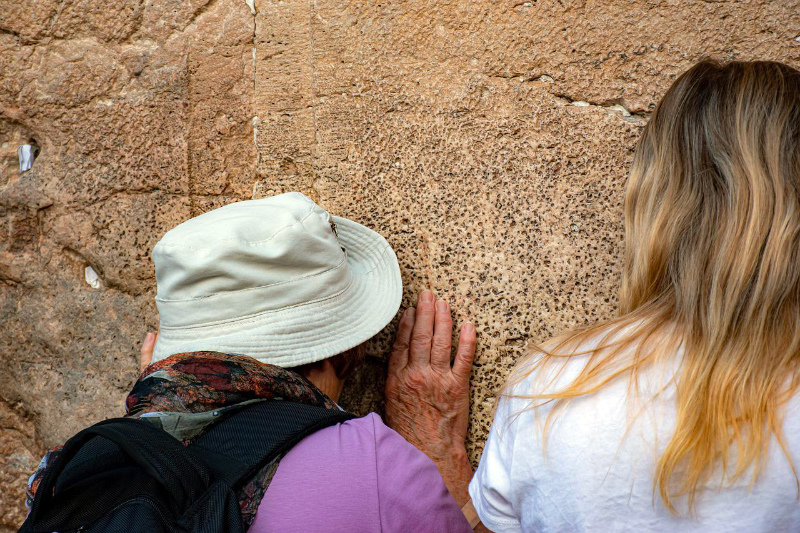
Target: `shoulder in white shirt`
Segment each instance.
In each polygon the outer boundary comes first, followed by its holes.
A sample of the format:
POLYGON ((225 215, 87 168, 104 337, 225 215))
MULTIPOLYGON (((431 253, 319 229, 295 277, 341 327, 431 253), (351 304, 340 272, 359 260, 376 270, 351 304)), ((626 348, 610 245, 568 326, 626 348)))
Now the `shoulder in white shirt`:
MULTIPOLYGON (((542 428, 553 402, 530 410, 530 400, 519 398, 501 398, 477 472, 469 485, 470 496, 484 525, 495 532, 635 531, 726 532, 754 533, 800 531, 800 502, 797 481, 783 452, 776 442, 772 443, 767 461, 754 486, 750 488, 750 477, 745 475, 733 486, 719 489, 719 477, 698 493, 695 518, 687 517, 685 501, 677 501, 682 517, 676 517, 667 510, 654 488, 655 462, 672 435, 675 421, 674 385, 669 384, 675 367, 654 366, 642 372, 639 379, 640 397, 628 400, 629 380, 626 376, 613 382, 594 393, 573 400, 556 414, 547 432, 546 456, 543 452, 542 428), (663 388, 663 392, 654 398, 655 392, 663 388)), ((784 426, 786 442, 795 465, 800 466, 800 399, 797 395, 787 404, 784 426)), ((586 356, 569 358, 552 386, 557 390, 570 382, 585 366, 586 356)), ((516 394, 531 394, 541 382, 534 373, 513 389, 516 394)))

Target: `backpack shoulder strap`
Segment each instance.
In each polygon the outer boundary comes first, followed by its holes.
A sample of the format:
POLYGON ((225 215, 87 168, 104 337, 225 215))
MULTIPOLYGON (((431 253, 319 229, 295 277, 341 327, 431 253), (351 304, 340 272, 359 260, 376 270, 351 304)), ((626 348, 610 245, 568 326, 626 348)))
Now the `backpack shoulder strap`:
MULTIPOLYGON (((103 421, 80 432, 69 440, 51 467, 46 470, 22 531, 49 531, 71 529, 96 520, 126 496, 103 489, 106 485, 89 482, 93 475, 102 474, 105 465, 118 468, 128 465, 137 468, 154 483, 148 486, 161 488, 160 493, 171 501, 166 504, 172 509, 181 510, 186 508, 207 489, 212 480, 210 469, 185 450, 181 443, 169 435, 145 422, 128 418, 117 418, 103 421), (76 479, 77 483, 67 487, 58 487, 64 471, 69 469, 76 454, 89 449, 82 466, 76 467, 85 473, 86 479, 76 479), (118 454, 119 460, 110 462, 106 458, 118 454), (77 490, 81 492, 81 499, 75 496, 77 490)), ((126 484, 135 487, 141 485, 143 477, 125 479, 126 484)))
POLYGON ((282 400, 268 400, 247 406, 226 417, 192 442, 189 448, 194 454, 202 458, 219 479, 223 479, 236 489, 265 464, 287 451, 305 437, 321 429, 356 418, 349 413, 282 400))
POLYGON ((127 418, 106 420, 82 431, 69 440, 55 462, 45 473, 28 517, 21 531, 33 533, 70 529, 93 522, 144 487, 152 487, 151 494, 172 500, 167 504, 179 514, 189 506, 215 482, 220 481, 234 489, 251 477, 261 466, 288 450, 306 436, 320 429, 354 418, 350 413, 279 400, 268 400, 243 407, 223 419, 186 447, 165 432, 144 421, 127 418), (99 485, 90 481, 104 475, 112 478, 99 485), (136 468, 123 477, 115 476, 124 467, 136 468), (83 458, 76 466, 72 461, 80 452, 83 458), (126 489, 117 489, 121 482, 126 489))

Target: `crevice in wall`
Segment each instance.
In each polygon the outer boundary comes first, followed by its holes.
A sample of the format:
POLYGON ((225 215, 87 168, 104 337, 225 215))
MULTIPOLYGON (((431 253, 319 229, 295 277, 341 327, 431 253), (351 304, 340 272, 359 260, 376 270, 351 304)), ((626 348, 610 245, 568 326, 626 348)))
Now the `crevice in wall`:
POLYGON ((210 0, 195 11, 189 21, 181 28, 174 32, 167 38, 167 42, 187 32, 188 29, 196 26, 200 19, 207 13, 211 11, 213 7, 215 7, 219 0, 210 0))
MULTIPOLYGON (((633 112, 626 108, 622 100, 618 99, 600 102, 594 102, 577 97, 575 98, 569 96, 556 90, 550 89, 550 94, 555 98, 557 102, 563 105, 569 105, 577 107, 591 107, 600 108, 606 112, 619 114, 625 121, 633 123, 643 123, 650 119, 650 112, 633 112)), ((555 84, 554 78, 546 74, 540 73, 529 74, 527 75, 519 73, 495 73, 488 76, 491 78, 498 78, 510 82, 527 83, 534 82, 550 84, 555 84)))
MULTIPOLYGON (((198 215, 196 203, 194 196, 195 188, 196 190, 193 169, 193 162, 192 151, 193 149, 191 137, 187 138, 186 153, 187 184, 187 188, 189 203, 189 216, 193 217, 198 215)), ((185 101, 190 103, 193 93, 193 75, 187 75, 185 101)), ((190 52, 187 52, 185 59, 186 63, 185 65, 188 74, 191 63, 190 58, 190 52)), ((188 123, 191 124, 191 116, 188 123)))
POLYGON ((619 114, 623 120, 633 123, 644 123, 649 120, 650 114, 639 112, 631 112, 618 101, 606 102, 594 102, 578 99, 573 99, 562 94, 552 93, 556 101, 565 106, 586 107, 592 107, 601 109, 609 113, 619 114))
POLYGON ((256 103, 257 85, 257 34, 258 23, 257 10, 255 6, 255 0, 243 0, 250 10, 253 19, 252 48, 252 93, 251 97, 252 107, 252 116, 251 123, 253 130, 254 158, 252 170, 253 192, 253 197, 255 197, 255 189, 258 183, 258 169, 260 165, 260 153, 258 145, 258 129, 260 122, 256 103))
POLYGON ((22 38, 19 32, 16 32, 6 28, 0 28, 0 35, 10 35, 20 40, 22 40, 22 38))
POLYGON ((314 58, 316 47, 313 22, 316 15, 316 8, 314 0, 309 0, 309 17, 308 28, 310 45, 309 50, 309 66, 311 73, 311 81, 312 103, 311 107, 312 121, 313 140, 311 148, 311 181, 309 189, 313 200, 318 203, 320 202, 320 194, 318 185, 319 175, 317 171, 317 166, 319 158, 318 147, 319 149, 319 140, 317 103, 319 98, 318 91, 319 83, 314 58))

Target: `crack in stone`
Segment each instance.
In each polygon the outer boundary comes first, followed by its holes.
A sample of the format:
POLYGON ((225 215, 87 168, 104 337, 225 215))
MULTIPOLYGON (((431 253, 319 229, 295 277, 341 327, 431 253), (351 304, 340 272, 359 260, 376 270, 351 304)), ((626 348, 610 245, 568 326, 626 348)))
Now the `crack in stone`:
POLYGON ((607 112, 620 114, 622 119, 628 122, 635 123, 643 123, 648 121, 650 117, 650 113, 644 112, 632 112, 619 103, 601 103, 582 100, 577 99, 573 99, 561 94, 553 94, 556 101, 564 105, 579 107, 589 107, 600 108, 607 112))
POLYGON ((4 28, 0 28, 0 35, 10 35, 20 40, 23 40, 20 33, 4 28))
POLYGON ((313 143, 311 147, 311 162, 310 169, 312 174, 311 179, 310 190, 313 200, 318 203, 320 202, 320 194, 318 185, 319 179, 319 175, 317 171, 319 138, 317 110, 318 88, 318 78, 314 60, 316 47, 313 22, 316 12, 315 0, 309 0, 309 21, 308 26, 310 46, 309 55, 309 66, 311 70, 311 87, 313 143))
POLYGON ((258 182, 258 170, 261 160, 258 144, 258 128, 260 123, 260 119, 257 113, 258 112, 256 100, 257 88, 257 50, 258 18, 254 0, 245 0, 245 2, 250 9, 253 17, 252 52, 252 89, 251 100, 252 106, 251 110, 253 115, 251 122, 253 130, 253 139, 255 154, 253 165, 253 174, 251 177, 253 184, 251 197, 255 199, 256 189, 258 182))
POLYGON ((184 34, 187 30, 198 22, 201 17, 212 9, 220 0, 210 0, 195 12, 185 26, 171 33, 167 38, 165 42, 166 43, 184 34))
MULTIPOLYGON (((633 112, 627 109, 620 101, 598 102, 594 102, 570 97, 565 94, 557 92, 550 92, 556 101, 564 105, 569 105, 579 107, 592 107, 601 108, 607 112, 620 114, 625 121, 635 123, 640 123, 648 121, 650 116, 650 112, 633 112)), ((501 74, 489 74, 489 78, 498 78, 510 82, 516 80, 520 83, 534 82, 547 83, 555 83, 554 78, 546 74, 541 74, 525 75, 518 73, 503 73, 501 74)))

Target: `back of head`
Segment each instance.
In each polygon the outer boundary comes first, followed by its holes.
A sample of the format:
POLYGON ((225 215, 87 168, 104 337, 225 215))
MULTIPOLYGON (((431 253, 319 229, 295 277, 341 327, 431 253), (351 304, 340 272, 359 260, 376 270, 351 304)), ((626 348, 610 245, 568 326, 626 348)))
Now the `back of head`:
MULTIPOLYGON (((724 65, 705 60, 684 73, 668 90, 645 129, 637 149, 626 193, 626 257, 621 304, 623 314, 659 302, 673 306, 671 318, 682 324, 728 324, 737 330, 765 305, 796 305, 800 278, 800 264, 797 260, 800 218, 800 71, 775 62, 732 62, 724 65)), ((720 331, 726 338, 736 331, 720 331)))
POLYGON ((678 382, 678 429, 658 463, 657 479, 663 499, 669 503, 671 482, 676 494, 689 494, 691 507, 695 490, 719 467, 733 481, 753 465, 756 475, 773 434, 781 438, 780 402, 797 389, 796 367, 800 350, 800 71, 776 62, 736 62, 724 64, 704 60, 682 75, 666 93, 645 129, 638 148, 625 194, 626 252, 620 305, 622 313, 648 317, 656 324, 674 324, 675 340, 684 344, 684 358, 678 382))
POLYGON ((606 330, 616 334, 632 322, 640 326, 626 329, 623 341, 598 348, 583 373, 565 390, 533 397, 563 401, 600 389, 609 377, 629 373, 633 381, 639 370, 682 345, 683 357, 677 377, 677 416, 675 433, 656 464, 655 483, 667 507, 675 513, 674 497, 687 495, 690 511, 694 505, 696 491, 719 469, 728 483, 751 471, 757 476, 773 436, 782 444, 781 404, 798 390, 797 364, 800 359, 800 71, 776 62, 735 62, 724 64, 704 60, 679 77, 658 104, 639 141, 626 191, 625 208, 626 248, 618 320, 566 336, 551 354, 606 330), (630 345, 639 346, 632 360, 620 365, 620 354, 630 345), (657 335, 661 342, 650 342, 657 335))
MULTIPOLYGON (((389 243, 378 233, 354 221, 332 215, 301 193, 292 192, 266 198, 231 203, 186 221, 169 231, 153 249, 158 289, 156 300, 160 316, 160 333, 154 352, 154 362, 184 352, 215 351, 252 357, 262 362, 284 367, 308 365, 350 351, 382 330, 394 317, 402 299, 402 280, 397 259, 389 243)), ((358 356, 344 358, 356 363, 358 356)))

